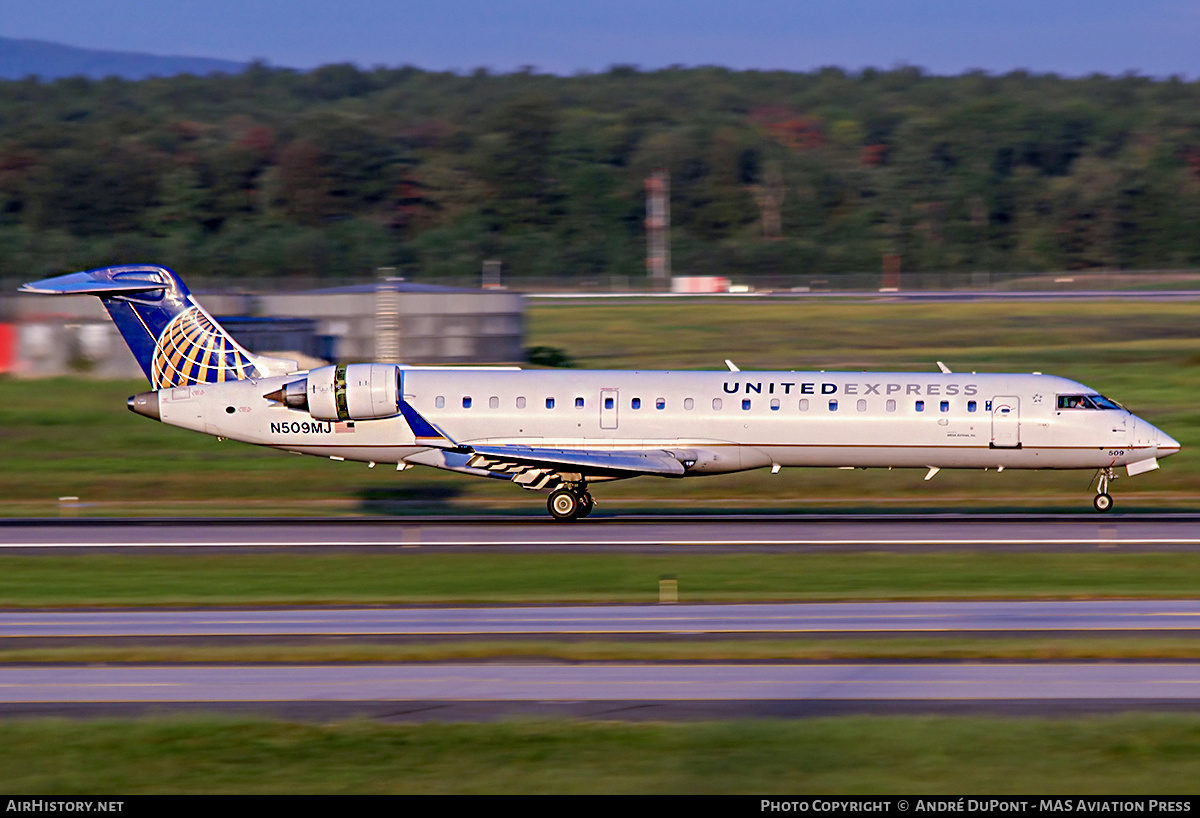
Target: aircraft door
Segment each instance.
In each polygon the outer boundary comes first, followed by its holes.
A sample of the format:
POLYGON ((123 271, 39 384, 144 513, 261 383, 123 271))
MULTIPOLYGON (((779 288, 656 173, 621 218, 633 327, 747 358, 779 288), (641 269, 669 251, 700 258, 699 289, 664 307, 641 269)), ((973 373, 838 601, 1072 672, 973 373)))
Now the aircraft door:
POLYGON ((600 428, 614 430, 618 428, 618 417, 619 397, 617 389, 600 389, 600 428))
POLYGON ((997 396, 991 400, 992 433, 991 448, 1021 448, 1020 431, 1019 398, 1015 396, 997 396))

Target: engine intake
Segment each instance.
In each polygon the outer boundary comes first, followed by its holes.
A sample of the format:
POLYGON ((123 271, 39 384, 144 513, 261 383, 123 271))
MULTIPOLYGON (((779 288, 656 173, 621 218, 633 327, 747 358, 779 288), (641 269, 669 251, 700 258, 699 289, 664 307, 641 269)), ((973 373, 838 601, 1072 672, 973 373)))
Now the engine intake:
POLYGON ((380 419, 399 415, 400 391, 398 366, 386 364, 342 364, 322 367, 310 371, 306 378, 291 382, 263 397, 278 401, 291 408, 307 410, 314 419, 334 421, 380 419))

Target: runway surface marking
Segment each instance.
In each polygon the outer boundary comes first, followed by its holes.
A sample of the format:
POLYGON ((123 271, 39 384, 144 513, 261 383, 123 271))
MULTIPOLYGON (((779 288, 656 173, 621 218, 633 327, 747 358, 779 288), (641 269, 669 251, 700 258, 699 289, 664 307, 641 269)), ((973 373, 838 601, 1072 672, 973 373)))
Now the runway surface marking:
POLYGON ((393 701, 800 700, 1062 700, 1200 700, 1200 663, 1100 663, 877 663, 818 665, 649 665, 645 664, 509 665, 192 666, 0 668, 0 703, 103 702, 393 701))
POLYGON ((625 634, 678 635, 697 634, 1037 632, 1050 631, 1200 632, 1200 599, 1166 600, 1053 600, 747 603, 732 604, 427 607, 296 608, 271 610, 154 608, 74 610, 0 610, 0 639, 55 638, 298 636, 447 636, 625 634))

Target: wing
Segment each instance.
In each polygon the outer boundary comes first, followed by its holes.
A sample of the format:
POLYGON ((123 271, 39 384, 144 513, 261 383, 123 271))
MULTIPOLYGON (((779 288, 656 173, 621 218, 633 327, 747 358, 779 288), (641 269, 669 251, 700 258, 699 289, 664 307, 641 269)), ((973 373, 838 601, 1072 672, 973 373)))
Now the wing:
POLYGON ((464 466, 498 475, 507 475, 514 482, 531 489, 540 489, 558 480, 561 473, 576 473, 584 477, 606 477, 615 478, 651 475, 683 477, 688 466, 668 450, 607 450, 525 446, 514 444, 460 444, 424 418, 406 401, 400 400, 399 409, 413 431, 417 443, 466 459, 464 466))
POLYGON ((631 477, 641 475, 652 475, 682 477, 685 472, 685 465, 669 452, 664 450, 603 450, 532 447, 513 445, 469 445, 471 455, 467 465, 495 472, 519 472, 531 470, 548 470, 574 472, 595 476, 631 477))

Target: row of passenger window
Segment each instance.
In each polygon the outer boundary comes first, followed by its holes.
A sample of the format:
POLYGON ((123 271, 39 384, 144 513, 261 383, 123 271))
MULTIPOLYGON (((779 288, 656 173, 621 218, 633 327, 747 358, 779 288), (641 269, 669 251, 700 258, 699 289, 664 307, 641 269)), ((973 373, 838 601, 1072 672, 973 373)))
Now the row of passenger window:
MULTIPOLYGON (((947 414, 951 408, 951 401, 943 400, 938 403, 938 412, 947 414)), ((810 411, 810 401, 806 398, 801 398, 798 403, 798 411, 810 411)), ((895 412, 898 408, 897 400, 888 399, 885 404, 886 412, 895 412)), ((926 411, 926 401, 917 399, 914 403, 914 411, 920 413, 926 411)), ((974 399, 966 402, 966 411, 973 414, 978 410, 978 404, 974 399)), ((772 398, 770 402, 770 409, 777 412, 783 407, 779 398, 772 398)), ((829 399, 828 404, 828 411, 834 412, 839 410, 839 399, 829 399)), ((615 399, 611 397, 604 397, 604 409, 611 410, 615 408, 615 399)), ((859 412, 866 412, 868 402, 864 399, 857 399, 856 408, 859 412)), ((666 407, 666 399, 659 397, 654 402, 655 409, 663 411, 666 407)), ((630 402, 630 409, 637 410, 642 407, 642 399, 633 397, 630 402)), ((500 402, 498 396, 493 396, 488 399, 488 408, 497 409, 500 402)), ((462 399, 462 406, 465 410, 472 408, 473 398, 465 395, 462 399)), ((516 409, 523 409, 527 407, 526 397, 517 397, 515 403, 516 409)), ((711 405, 714 410, 723 410, 723 398, 714 398, 711 405)), ((751 411, 753 403, 751 399, 742 399, 741 404, 742 411, 751 411)), ((694 401, 691 397, 683 399, 684 410, 694 410, 694 401)), ((444 396, 436 396, 435 407, 439 409, 444 408, 446 403, 444 396)), ((545 404, 546 409, 554 409, 556 405, 556 398, 546 397, 545 404)), ((580 409, 585 408, 585 398, 576 396, 574 406, 580 409)))
MULTIPOLYGON (((515 405, 517 409, 523 409, 527 407, 526 397, 520 396, 515 399, 515 405)), ((492 409, 498 409, 500 401, 497 396, 493 396, 488 399, 488 407, 492 409)), ((445 408, 446 403, 445 396, 436 396, 434 402, 437 409, 445 408)), ((473 398, 465 395, 462 399, 462 408, 469 409, 473 407, 473 398)), ((556 405, 556 399, 552 397, 546 397, 545 402, 546 409, 554 409, 556 405)), ((585 398, 577 397, 574 404, 579 409, 585 408, 585 398)), ((659 398, 656 402, 656 408, 660 410, 665 409, 666 404, 665 399, 659 398)), ((637 409, 641 407, 641 400, 636 398, 632 402, 632 408, 637 409)), ((604 401, 607 409, 613 409, 613 399, 609 398, 604 401)))
MULTIPOLYGON (((938 403, 938 412, 947 413, 951 410, 951 401, 943 400, 938 403)), ((885 404, 886 412, 895 412, 898 408, 897 400, 888 399, 885 404)), ((799 411, 809 411, 811 402, 806 398, 800 398, 798 405, 799 411)), ((925 412, 927 403, 923 400, 916 400, 914 404, 914 411, 920 413, 925 412)), ((864 399, 857 399, 855 408, 860 412, 867 412, 868 402, 864 399)), ((829 399, 828 404, 828 411, 834 412, 839 410, 839 399, 829 399)), ((966 402, 966 412, 975 413, 978 408, 977 401, 971 400, 966 402)), ((770 400, 770 407, 773 412, 781 409, 781 404, 778 397, 770 400)), ((741 408, 747 412, 752 408, 752 399, 742 399, 741 408)), ((713 403, 713 410, 719 410, 723 408, 722 398, 714 398, 713 403)))

